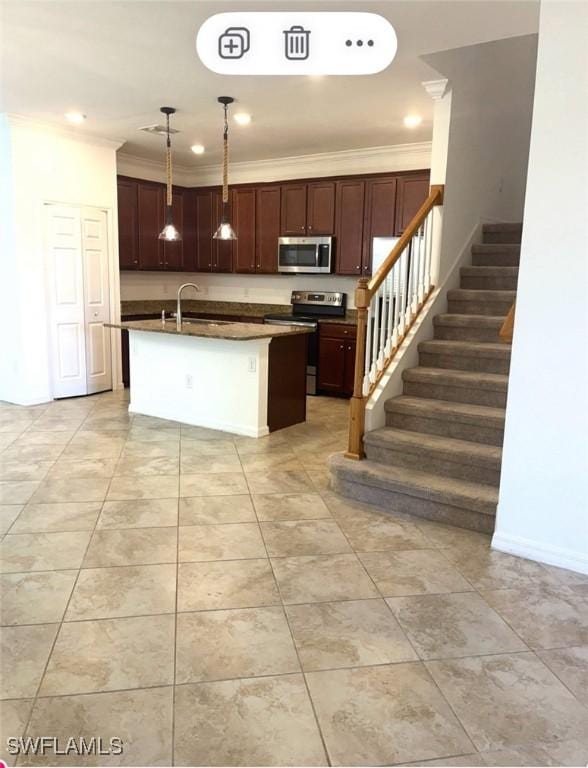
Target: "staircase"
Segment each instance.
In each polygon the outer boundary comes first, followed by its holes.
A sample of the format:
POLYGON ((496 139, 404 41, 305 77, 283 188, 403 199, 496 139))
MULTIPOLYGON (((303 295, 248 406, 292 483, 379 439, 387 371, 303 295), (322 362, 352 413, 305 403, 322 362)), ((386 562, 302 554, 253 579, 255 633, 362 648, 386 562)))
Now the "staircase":
POLYGON ((419 367, 405 370, 403 374, 403 394, 386 401, 386 426, 364 435, 365 461, 354 461, 337 454, 330 459, 332 487, 342 495, 384 508, 484 532, 493 532, 499 484, 511 345, 499 342, 499 331, 516 295, 521 234, 521 224, 490 224, 483 227, 483 244, 472 246, 472 266, 461 268, 461 288, 448 291, 448 313, 434 317, 434 340, 419 343, 419 367))

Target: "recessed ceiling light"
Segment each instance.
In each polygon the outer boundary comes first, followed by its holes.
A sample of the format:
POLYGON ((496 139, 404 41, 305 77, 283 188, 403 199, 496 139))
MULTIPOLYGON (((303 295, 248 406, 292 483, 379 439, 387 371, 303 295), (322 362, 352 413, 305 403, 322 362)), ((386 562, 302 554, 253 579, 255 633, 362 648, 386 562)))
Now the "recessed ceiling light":
POLYGON ((65 112, 65 117, 68 121, 76 124, 80 124, 84 122, 87 116, 78 112, 65 112))
POLYGON ((417 115, 409 115, 405 117, 403 121, 405 126, 409 128, 413 128, 419 126, 422 122, 422 117, 417 115))
POLYGON ((199 144, 195 144, 191 146, 191 151, 195 154, 200 155, 198 154, 202 154, 205 152, 205 148, 203 145, 199 144))
POLYGON ((250 124, 251 120, 251 115, 246 113, 236 113, 234 116, 234 120, 240 125, 246 125, 250 124))

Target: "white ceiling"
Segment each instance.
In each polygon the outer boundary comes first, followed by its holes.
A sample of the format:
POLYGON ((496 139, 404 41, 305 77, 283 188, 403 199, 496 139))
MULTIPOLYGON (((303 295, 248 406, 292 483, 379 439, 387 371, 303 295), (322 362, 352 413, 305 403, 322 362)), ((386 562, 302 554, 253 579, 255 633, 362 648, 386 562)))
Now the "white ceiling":
POLYGON ((171 105, 179 109, 171 124, 182 132, 173 139, 175 162, 194 169, 220 161, 221 114, 216 96, 228 94, 237 98, 236 109, 252 113, 253 121, 248 127, 231 126, 231 158, 240 161, 422 141, 431 137, 432 102, 419 83, 440 76, 418 58, 422 54, 538 31, 538 3, 533 0, 462 0, 359 2, 236 2, 110 0, 61 2, 30 0, 1 0, 2 18, 2 110, 61 125, 65 111, 76 110, 87 114, 87 121, 76 130, 125 141, 124 153, 152 159, 162 159, 163 139, 137 131, 140 126, 161 122, 160 105, 171 105), (385 72, 366 77, 226 77, 205 70, 195 52, 195 36, 200 24, 212 13, 234 10, 293 10, 368 10, 387 16, 397 31, 399 45, 396 59, 385 72), (425 118, 419 129, 407 130, 401 120, 408 113, 419 113, 425 118), (206 154, 196 157, 188 148, 195 143, 205 144, 206 154))

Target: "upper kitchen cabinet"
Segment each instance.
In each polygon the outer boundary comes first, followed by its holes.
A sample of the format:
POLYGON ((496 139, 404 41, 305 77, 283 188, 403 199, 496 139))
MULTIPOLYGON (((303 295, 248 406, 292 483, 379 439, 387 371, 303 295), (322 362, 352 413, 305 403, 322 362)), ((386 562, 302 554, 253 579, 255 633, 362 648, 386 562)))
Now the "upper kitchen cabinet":
POLYGON ((335 183, 330 181, 320 182, 309 183, 307 189, 307 207, 306 232, 308 236, 330 235, 334 235, 335 195, 335 183))
MULTIPOLYGON (((184 195, 181 190, 172 189, 172 219, 174 224, 179 231, 182 237, 180 241, 169 242, 163 241, 163 254, 164 268, 171 271, 175 270, 180 271, 184 269, 185 228, 184 207, 184 195)), ((165 199, 166 193, 165 188, 163 192, 164 198, 164 220, 165 218, 165 199)))
POLYGON ((117 184, 118 218, 119 250, 119 258, 120 270, 140 269, 138 250, 138 186, 135 180, 118 177, 117 184))
POLYGON ((233 244, 234 268, 236 272, 255 273, 256 267, 256 188, 238 188, 233 191, 232 198, 232 225, 238 238, 233 244))
POLYGON ((306 232, 307 208, 307 184, 286 184, 282 185, 281 202, 281 234, 285 236, 304 236, 306 232))
MULTIPOLYGON (((234 241, 230 240, 213 240, 212 245, 213 267, 212 271, 217 272, 233 272, 233 263, 234 241)), ((222 192, 219 190, 212 193, 213 199, 212 211, 213 211, 212 228, 213 234, 221 223, 223 206, 222 201, 222 192)), ((229 220, 232 224, 232 210, 234 193, 232 190, 229 194, 228 209, 229 220)))
POLYGON ((374 237, 393 237, 395 233, 396 205, 397 197, 397 177, 389 177, 369 180, 366 184, 366 195, 362 272, 364 276, 371 274, 372 260, 372 245, 374 237))
POLYGON ((354 275, 360 277, 363 271, 363 264, 362 260, 363 250, 365 190, 366 185, 363 180, 347 180, 336 183, 336 273, 343 275, 354 275))
POLYGON ((213 271, 212 209, 212 192, 209 190, 198 190, 195 194, 194 204, 196 224, 196 271, 201 272, 209 272, 213 271))
POLYGON ((395 229, 395 235, 400 236, 406 228, 420 207, 427 198, 429 193, 430 176, 427 172, 426 174, 398 176, 397 199, 395 229))
POLYGON ((255 243, 256 254, 255 261, 255 271, 259 273, 277 273, 277 261, 278 239, 280 235, 281 195, 281 187, 277 185, 256 188, 256 220, 255 243))
POLYGON ((163 243, 158 238, 164 224, 164 207, 165 203, 163 187, 159 184, 144 182, 138 182, 138 239, 140 268, 147 270, 158 270, 164 268, 164 262, 163 243))

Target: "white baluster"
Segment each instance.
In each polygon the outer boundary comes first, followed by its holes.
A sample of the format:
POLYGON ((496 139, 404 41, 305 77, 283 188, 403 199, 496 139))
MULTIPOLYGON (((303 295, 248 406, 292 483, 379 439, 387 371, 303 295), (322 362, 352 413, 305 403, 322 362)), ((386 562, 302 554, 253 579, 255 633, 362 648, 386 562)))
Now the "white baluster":
POLYGON ((368 307, 367 318, 366 333, 365 356, 363 386, 362 388, 364 397, 368 395, 370 387, 370 379, 372 339, 372 316, 373 298, 368 307))
POLYGON ((393 322, 391 344, 392 348, 396 347, 398 343, 398 330, 400 306, 400 261, 399 259, 394 263, 392 278, 394 304, 393 309, 393 322))
POLYGON ((385 352, 385 357, 389 358, 391 354, 393 346, 392 341, 393 302, 394 292, 394 277, 396 266, 395 264, 391 270, 389 276, 387 277, 388 287, 387 293, 388 295, 386 320, 387 320, 385 352))
POLYGON ((428 214, 423 224, 421 242, 421 254, 419 268, 419 306, 424 301, 425 291, 425 271, 426 251, 427 233, 429 218, 428 214))
POLYGON ((400 313, 399 336, 401 337, 405 334, 408 321, 407 311, 408 297, 407 293, 408 285, 408 247, 403 252, 401 256, 402 263, 400 275, 401 299, 400 313))
POLYGON ((376 380, 379 336, 379 323, 380 319, 379 302, 380 289, 378 289, 372 299, 371 304, 374 328, 373 327, 372 348, 370 374, 370 381, 373 385, 376 380))
POLYGON ((387 301, 386 297, 387 293, 387 285, 389 277, 387 275, 378 292, 379 296, 378 309, 380 316, 379 350, 377 362, 378 371, 384 370, 385 354, 386 332, 386 321, 387 301))
POLYGON ((418 310, 418 275, 420 247, 420 240, 418 229, 413 239, 411 266, 411 299, 411 315, 413 319, 416 315, 418 310))
POLYGON ((433 239, 433 210, 428 215, 429 224, 428 229, 428 241, 426 249, 426 259, 425 282, 425 290, 427 294, 431 287, 432 250, 434 240, 433 239))

